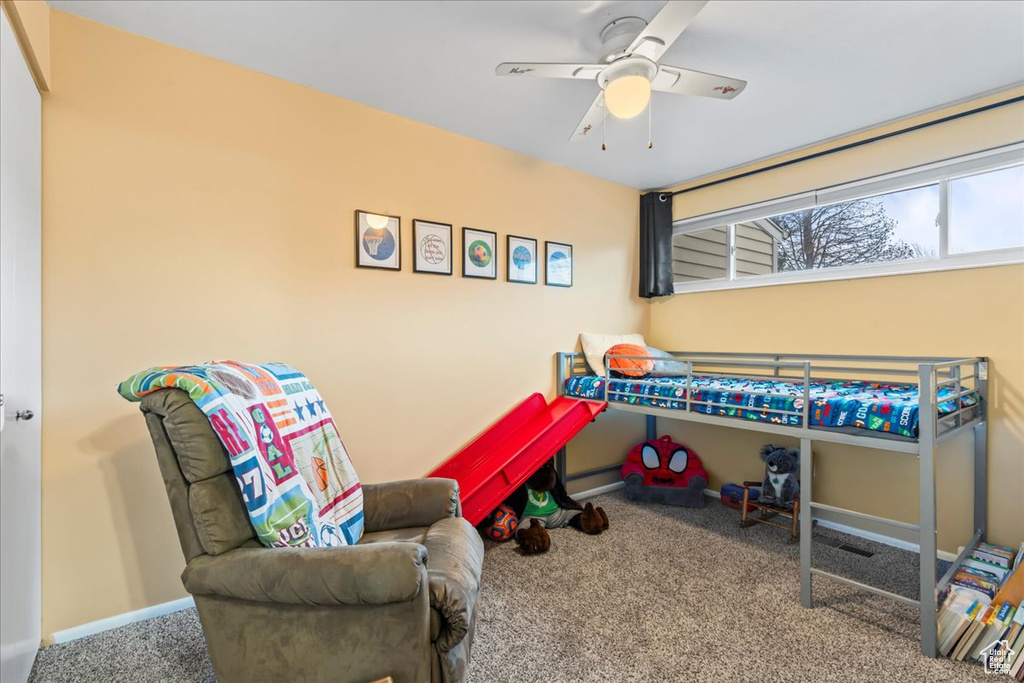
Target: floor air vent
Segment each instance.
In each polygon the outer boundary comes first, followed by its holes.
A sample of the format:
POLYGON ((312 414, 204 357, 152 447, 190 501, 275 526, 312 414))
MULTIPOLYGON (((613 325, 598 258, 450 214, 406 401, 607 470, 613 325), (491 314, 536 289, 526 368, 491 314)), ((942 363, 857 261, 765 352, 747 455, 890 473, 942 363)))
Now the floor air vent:
POLYGON ((838 549, 854 554, 870 558, 875 554, 871 551, 848 544, 843 543, 837 546, 838 549))
POLYGON ((875 553, 865 549, 827 537, 817 536, 814 541, 854 554, 868 558, 872 557, 875 553))

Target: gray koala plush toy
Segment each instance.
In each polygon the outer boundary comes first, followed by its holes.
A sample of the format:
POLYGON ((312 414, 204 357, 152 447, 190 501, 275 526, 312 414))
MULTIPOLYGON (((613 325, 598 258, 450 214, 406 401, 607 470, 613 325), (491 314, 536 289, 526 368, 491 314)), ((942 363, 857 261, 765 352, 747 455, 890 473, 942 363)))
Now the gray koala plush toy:
POLYGON ((786 509, 792 509, 794 500, 799 493, 798 471, 799 467, 799 450, 771 445, 764 445, 760 452, 760 456, 766 465, 766 470, 761 493, 758 502, 786 509))

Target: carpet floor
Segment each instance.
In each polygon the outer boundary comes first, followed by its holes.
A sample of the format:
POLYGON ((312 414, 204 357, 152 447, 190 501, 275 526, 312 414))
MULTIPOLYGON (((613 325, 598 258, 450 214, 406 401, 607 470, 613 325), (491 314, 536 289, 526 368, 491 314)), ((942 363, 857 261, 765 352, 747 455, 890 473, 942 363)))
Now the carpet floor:
MULTIPOLYGON (((557 683, 750 680, 773 681, 991 681, 979 665, 921 657, 916 609, 821 578, 815 581, 816 609, 806 610, 799 605, 798 547, 785 544, 786 533, 763 525, 738 529, 738 513, 712 501, 702 510, 631 503, 620 490, 591 499, 606 509, 612 527, 601 536, 590 537, 571 529, 553 531, 551 551, 542 556, 523 557, 512 544, 488 544, 483 571, 483 586, 469 676, 472 683, 544 681, 557 683)), ((206 682, 215 680, 195 610, 187 610, 39 651, 31 679, 38 683, 120 681, 206 682)), ((917 555, 822 528, 815 531, 815 566, 911 596, 917 592, 917 555), (868 558, 833 546, 846 542, 875 554, 868 558)))

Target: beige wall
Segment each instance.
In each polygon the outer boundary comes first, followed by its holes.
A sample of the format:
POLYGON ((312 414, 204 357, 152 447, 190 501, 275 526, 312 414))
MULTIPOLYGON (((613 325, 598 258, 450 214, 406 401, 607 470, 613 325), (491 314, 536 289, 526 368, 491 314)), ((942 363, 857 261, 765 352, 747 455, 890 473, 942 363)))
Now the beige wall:
MULTIPOLYGON (((989 448, 990 538, 1017 546, 1024 537, 1024 518, 1019 501, 1024 481, 1024 276, 1024 265, 679 295, 652 304, 649 343, 664 348, 705 351, 825 353, 842 354, 989 356, 992 361, 989 448)), ((1024 139, 1024 104, 1015 104, 824 158, 677 196, 673 210, 677 219, 770 199, 1014 142, 1024 139)), ((830 444, 816 445, 815 498, 826 503, 913 522, 917 520, 917 463, 914 457, 830 444)), ((755 433, 664 420, 661 427, 696 449, 712 477, 712 489, 726 482, 758 477, 763 470, 757 458, 758 447, 768 439, 755 433)), ((940 548, 951 551, 970 537, 970 438, 960 444, 942 448, 938 456, 940 548)), ((904 126, 1001 99, 997 96, 907 121, 904 126)), ((837 145, 881 130, 832 143, 837 145)), ((1023 88, 1002 97, 1024 93, 1023 88)))
MULTIPOLYGON (((420 476, 532 390, 554 395, 554 352, 574 348, 580 330, 646 331, 648 308, 635 295, 638 191, 513 153, 328 95, 54 11, 52 18, 53 89, 44 106, 44 298, 43 569, 44 633, 181 597, 183 563, 148 436, 138 410, 115 395, 116 382, 144 367, 225 358, 286 361, 307 372, 328 400, 362 479, 372 482, 420 476), (521 285, 498 282, 412 274, 410 223, 416 217, 498 231, 502 260, 507 232, 575 245, 575 282, 573 289, 521 285), (353 211, 358 208, 401 215, 403 273, 355 269, 353 211)), ((642 438, 642 420, 600 420, 570 453, 571 469, 622 458, 618 445, 642 438)))
POLYGON ((0 5, 7 15, 38 89, 44 92, 48 90, 51 76, 50 41, 50 9, 44 0, 0 0, 0 5))

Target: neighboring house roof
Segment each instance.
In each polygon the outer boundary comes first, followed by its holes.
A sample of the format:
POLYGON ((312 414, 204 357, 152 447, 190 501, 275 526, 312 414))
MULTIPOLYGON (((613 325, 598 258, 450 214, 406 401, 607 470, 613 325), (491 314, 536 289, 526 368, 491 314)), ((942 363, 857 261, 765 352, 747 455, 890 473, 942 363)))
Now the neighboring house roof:
POLYGON ((779 240, 783 239, 783 234, 779 227, 768 218, 755 220, 749 222, 771 235, 775 240, 779 240))

